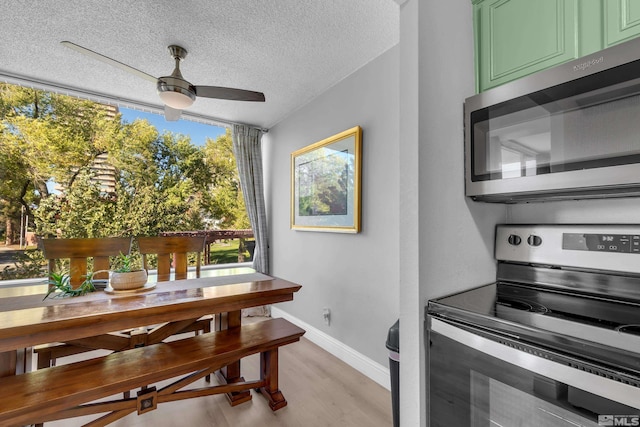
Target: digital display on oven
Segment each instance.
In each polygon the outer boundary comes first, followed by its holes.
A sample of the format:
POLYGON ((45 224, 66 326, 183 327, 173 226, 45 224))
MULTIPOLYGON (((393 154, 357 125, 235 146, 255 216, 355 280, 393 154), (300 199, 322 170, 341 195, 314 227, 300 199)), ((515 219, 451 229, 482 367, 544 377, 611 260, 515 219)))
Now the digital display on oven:
POLYGON ((565 250, 576 250, 600 252, 639 253, 640 253, 640 235, 606 234, 563 233, 563 239, 562 248, 565 250))

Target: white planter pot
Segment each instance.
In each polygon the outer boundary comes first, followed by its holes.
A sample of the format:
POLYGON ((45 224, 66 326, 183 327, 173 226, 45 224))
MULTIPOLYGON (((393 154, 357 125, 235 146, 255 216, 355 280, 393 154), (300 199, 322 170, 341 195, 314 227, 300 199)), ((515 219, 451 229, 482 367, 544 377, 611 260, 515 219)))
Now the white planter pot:
POLYGON ((136 289, 141 287, 145 285, 147 281, 147 274, 146 270, 136 270, 138 271, 126 272, 111 272, 110 277, 110 286, 115 290, 125 290, 136 289))

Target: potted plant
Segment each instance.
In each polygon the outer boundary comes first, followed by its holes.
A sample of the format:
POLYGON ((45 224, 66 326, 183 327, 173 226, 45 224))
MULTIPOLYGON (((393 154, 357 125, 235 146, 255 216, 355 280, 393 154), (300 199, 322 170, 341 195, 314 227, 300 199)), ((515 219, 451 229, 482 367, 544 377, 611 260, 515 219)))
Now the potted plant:
POLYGON ((147 271, 135 265, 135 261, 132 255, 120 253, 116 258, 110 274, 110 285, 115 290, 126 290, 139 288, 145 285, 147 281, 147 271))
POLYGON ((69 296, 71 297, 84 295, 87 293, 94 292, 95 288, 92 281, 93 274, 91 273, 87 275, 83 283, 78 288, 73 288, 70 283, 70 275, 66 272, 52 272, 47 283, 51 286, 50 287, 48 292, 43 299, 43 301, 53 293, 56 292, 60 292, 55 296, 65 297, 69 296))

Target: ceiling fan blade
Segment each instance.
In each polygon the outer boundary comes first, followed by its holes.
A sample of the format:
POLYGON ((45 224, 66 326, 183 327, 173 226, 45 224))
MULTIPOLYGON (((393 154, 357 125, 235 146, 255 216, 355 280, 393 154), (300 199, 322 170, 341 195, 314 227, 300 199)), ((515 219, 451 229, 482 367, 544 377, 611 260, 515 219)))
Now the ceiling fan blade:
POLYGON ((215 98, 220 99, 243 101, 265 102, 265 97, 262 92, 258 92, 233 88, 209 86, 195 86, 196 95, 199 97, 215 98))
POLYGON ((128 72, 155 83, 157 82, 157 78, 130 66, 98 53, 68 41, 60 41, 61 44, 66 47, 74 50, 90 57, 94 59, 98 60, 127 72, 128 72))
POLYGON ((166 105, 165 106, 164 111, 165 119, 168 121, 175 121, 179 120, 182 111, 178 109, 175 109, 166 105))

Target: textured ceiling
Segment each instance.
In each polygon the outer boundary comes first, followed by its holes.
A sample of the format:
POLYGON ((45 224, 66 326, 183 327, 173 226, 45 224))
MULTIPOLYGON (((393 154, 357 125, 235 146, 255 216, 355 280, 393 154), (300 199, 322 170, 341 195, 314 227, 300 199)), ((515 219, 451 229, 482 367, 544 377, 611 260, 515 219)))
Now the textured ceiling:
POLYGON ((124 106, 132 101, 148 107, 161 107, 154 84, 64 47, 58 42, 69 40, 157 77, 170 74, 174 63, 167 50, 169 44, 179 44, 190 52, 180 67, 184 78, 195 85, 227 86, 264 92, 267 100, 264 104, 199 98, 187 111, 196 115, 232 122, 246 123, 266 128, 270 127, 397 43, 399 38, 399 5, 393 0, 196 0, 188 1, 112 0, 4 0, 2 4, 0 32, 0 72, 0 80, 13 81, 8 76, 21 76, 32 80, 48 82, 84 92, 118 98, 124 106))

